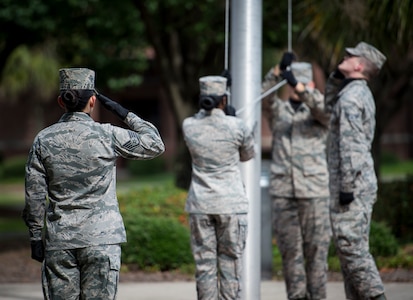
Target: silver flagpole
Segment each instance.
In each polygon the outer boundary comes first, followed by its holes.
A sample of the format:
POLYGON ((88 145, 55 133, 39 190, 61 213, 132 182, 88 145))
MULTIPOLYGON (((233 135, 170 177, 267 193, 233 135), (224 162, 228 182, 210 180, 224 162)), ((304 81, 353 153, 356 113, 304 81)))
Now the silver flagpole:
POLYGON ((229 0, 226 0, 225 11, 225 53, 224 64, 224 68, 228 70, 229 68, 229 62, 228 58, 229 52, 229 44, 228 46, 229 36, 229 0))
POLYGON ((261 269, 261 192, 260 187, 261 165, 261 107, 253 104, 254 100, 260 97, 261 90, 262 20, 262 0, 231 0, 231 47, 230 64, 233 81, 232 88, 232 102, 235 108, 248 107, 250 110, 238 114, 251 128, 255 128, 256 150, 256 158, 241 164, 243 178, 249 200, 248 227, 248 234, 244 258, 243 282, 242 299, 249 300, 260 300, 261 269))
POLYGON ((292 5, 291 0, 288 0, 288 51, 291 52, 292 50, 292 5))

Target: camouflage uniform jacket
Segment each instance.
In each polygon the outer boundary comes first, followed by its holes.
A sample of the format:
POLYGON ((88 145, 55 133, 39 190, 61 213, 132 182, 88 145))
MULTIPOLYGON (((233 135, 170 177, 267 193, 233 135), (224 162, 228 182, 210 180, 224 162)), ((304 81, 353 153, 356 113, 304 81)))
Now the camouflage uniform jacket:
POLYGON ((44 229, 46 250, 69 249, 80 248, 92 245, 111 244, 126 242, 126 234, 122 218, 120 214, 116 194, 116 169, 115 164, 118 157, 133 159, 149 159, 160 155, 164 150, 164 145, 156 128, 129 111, 124 121, 130 128, 130 130, 108 124, 102 124, 94 121, 88 114, 80 112, 65 113, 58 122, 42 130, 36 137, 30 151, 26 165, 26 175, 25 182, 26 200, 23 212, 23 218, 29 228, 30 240, 40 240, 44 229))
POLYGON ((246 127, 241 119, 232 116, 228 116, 220 109, 215 108, 210 113, 202 110, 195 115, 184 120, 183 125, 184 138, 192 158, 192 178, 185 208, 188 213, 217 214, 248 213, 248 200, 246 196, 239 166, 239 161, 246 161, 254 157, 254 140, 252 132, 246 127))
POLYGON ((352 192, 356 194, 373 193, 377 192, 377 181, 374 169, 374 162, 371 153, 371 145, 374 137, 375 125, 375 104, 373 96, 365 80, 347 80, 344 82, 336 80, 330 76, 326 88, 326 105, 332 113, 330 124, 331 128, 329 140, 328 163, 330 174, 330 188, 332 196, 337 197, 339 192, 352 192))
MULTIPOLYGON (((328 133, 329 116, 324 110, 324 96, 316 89, 311 90, 307 89, 298 95, 302 102, 296 112, 289 101, 284 101, 274 94, 270 94, 263 101, 263 115, 268 118, 272 133, 272 154, 270 188, 270 194, 279 197, 310 198, 329 196, 328 181, 328 173, 326 155, 326 140, 328 133)), ((271 69, 265 77, 262 87, 264 92, 279 82, 281 78, 274 76, 271 69)))

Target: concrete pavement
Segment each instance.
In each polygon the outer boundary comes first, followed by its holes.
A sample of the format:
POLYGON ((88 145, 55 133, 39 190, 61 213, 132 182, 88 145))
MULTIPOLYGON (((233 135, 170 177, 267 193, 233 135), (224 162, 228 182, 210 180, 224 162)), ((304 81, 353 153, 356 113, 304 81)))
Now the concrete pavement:
MULTIPOLYGON (((189 281, 187 282, 158 282, 120 283, 117 300, 196 300, 195 282, 189 281)), ((0 300, 39 300, 43 299, 40 282, 33 284, 0 284, 0 300)), ((390 300, 413 300, 413 283, 385 283, 387 298, 390 300)), ((261 286, 261 300, 282 300, 286 299, 285 292, 285 286, 283 281, 262 281, 261 286)), ((327 289, 327 299, 336 300, 345 300, 342 282, 328 282, 327 289)))

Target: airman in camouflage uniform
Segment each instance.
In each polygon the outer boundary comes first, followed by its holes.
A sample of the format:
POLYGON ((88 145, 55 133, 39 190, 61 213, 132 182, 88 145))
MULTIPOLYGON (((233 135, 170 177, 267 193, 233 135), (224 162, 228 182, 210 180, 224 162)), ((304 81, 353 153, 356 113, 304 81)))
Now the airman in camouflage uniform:
POLYGON ((254 142, 252 132, 246 127, 241 119, 224 113, 226 101, 226 78, 219 76, 207 76, 200 78, 200 111, 195 115, 184 120, 183 125, 184 138, 192 158, 192 178, 185 208, 190 215, 191 239, 191 246, 196 265, 197 296, 199 300, 226 299, 240 299, 242 264, 242 257, 245 246, 247 231, 247 221, 248 203, 239 167, 239 162, 248 160, 254 157, 254 142))
POLYGON ((375 128, 375 103, 371 92, 368 86, 368 81, 379 72, 386 59, 382 53, 367 43, 361 42, 354 48, 346 48, 346 54, 344 59, 330 76, 326 88, 326 108, 331 114, 331 135, 329 139, 328 154, 328 163, 330 174, 331 212, 331 220, 334 240, 340 261, 345 284, 345 288, 347 299, 355 300, 386 299, 384 295, 384 287, 373 258, 369 251, 369 232, 373 205, 376 201, 377 183, 371 149, 375 128))
POLYGON ((325 112, 324 105, 324 96, 315 88, 312 79, 312 66, 308 63, 292 62, 295 58, 294 54, 288 52, 283 55, 281 63, 269 71, 265 77, 263 84, 263 91, 267 90, 285 78, 288 82, 287 91, 289 99, 284 101, 276 95, 270 95, 263 100, 263 116, 268 118, 272 133, 272 156, 270 186, 269 191, 272 198, 273 208, 273 227, 276 240, 282 256, 283 274, 285 279, 288 299, 326 299, 327 265, 327 258, 331 232, 329 221, 329 203, 328 174, 326 156, 326 140, 328 132, 328 116, 325 112))
POLYGON ((61 300, 76 299, 115 299, 121 261, 121 252, 120 243, 126 242, 126 233, 116 197, 116 160, 120 157, 132 159, 151 159, 163 153, 164 145, 156 128, 152 125, 103 95, 97 95, 94 89, 94 71, 84 68, 60 69, 60 94, 58 102, 66 111, 58 122, 40 131, 35 138, 29 154, 26 166, 25 188, 26 196, 23 218, 29 229, 33 258, 43 263, 42 272, 43 291, 45 299, 61 300), (90 116, 97 99, 107 108, 122 119, 129 129, 95 122, 90 116))

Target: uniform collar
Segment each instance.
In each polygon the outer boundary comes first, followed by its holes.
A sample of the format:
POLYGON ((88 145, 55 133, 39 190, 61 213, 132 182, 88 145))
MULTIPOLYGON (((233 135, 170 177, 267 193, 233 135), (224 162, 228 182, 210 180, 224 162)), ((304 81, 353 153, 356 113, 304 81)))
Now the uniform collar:
POLYGON ((342 89, 350 83, 354 81, 357 81, 367 83, 366 79, 362 78, 348 78, 344 79, 341 83, 340 88, 339 86, 340 91, 342 89))
POLYGON ((60 122, 80 121, 93 121, 89 114, 82 112, 65 112, 67 113, 63 114, 59 121, 60 122))
POLYGON ((223 110, 218 108, 215 108, 211 110, 211 115, 225 115, 224 111, 223 110))
POLYGON ((215 115, 225 115, 224 111, 222 109, 216 108, 211 109, 213 110, 207 111, 203 109, 200 109, 196 115, 197 117, 201 117, 215 115))

